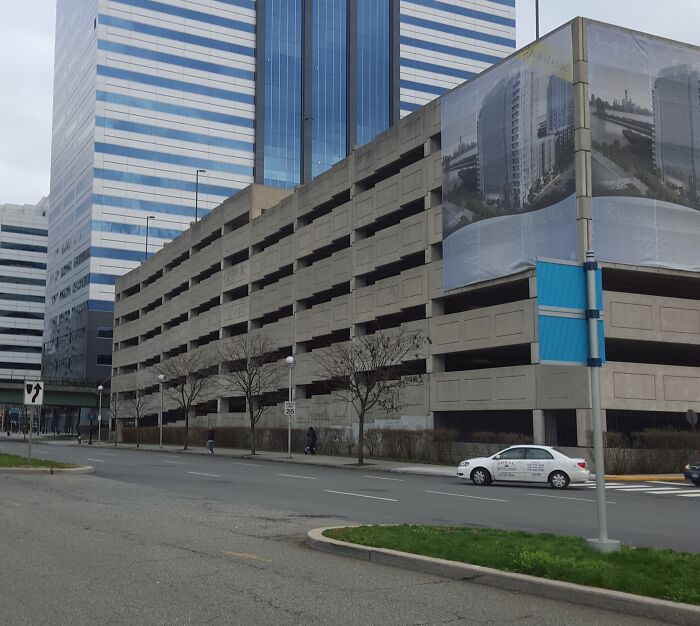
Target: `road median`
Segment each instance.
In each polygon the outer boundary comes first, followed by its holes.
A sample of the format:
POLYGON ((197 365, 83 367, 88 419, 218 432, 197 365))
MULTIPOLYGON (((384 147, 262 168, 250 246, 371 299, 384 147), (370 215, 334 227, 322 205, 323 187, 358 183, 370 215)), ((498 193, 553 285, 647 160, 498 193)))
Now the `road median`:
MULTIPOLYGON (((639 595, 622 591, 607 589, 509 571, 388 548, 360 544, 324 536, 327 531, 338 531, 345 528, 355 531, 360 527, 328 527, 311 530, 307 536, 307 544, 313 549, 381 564, 492 587, 549 598, 554 600, 588 606, 621 613, 659 620, 664 623, 688 626, 700 623, 700 606, 639 595)), ((660 587, 667 583, 660 578, 657 583, 660 587)), ((390 529, 395 527, 365 527, 390 529)))

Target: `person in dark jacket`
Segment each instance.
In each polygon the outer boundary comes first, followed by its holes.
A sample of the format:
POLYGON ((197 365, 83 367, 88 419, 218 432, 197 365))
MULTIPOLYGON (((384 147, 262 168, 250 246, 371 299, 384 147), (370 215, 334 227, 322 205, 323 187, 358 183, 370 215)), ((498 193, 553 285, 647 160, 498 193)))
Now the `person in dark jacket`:
POLYGON ((305 454, 315 454, 316 448, 317 439, 317 435, 313 427, 309 427, 309 428, 306 434, 306 441, 305 454))
POLYGON ((210 454, 214 455, 214 430, 211 426, 208 430, 207 440, 207 444, 210 454))

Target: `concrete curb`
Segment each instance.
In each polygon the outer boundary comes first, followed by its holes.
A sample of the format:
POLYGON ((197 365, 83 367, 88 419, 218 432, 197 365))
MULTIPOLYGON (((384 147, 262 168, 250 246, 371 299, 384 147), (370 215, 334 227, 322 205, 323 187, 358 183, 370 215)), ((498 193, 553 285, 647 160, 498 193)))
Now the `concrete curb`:
POLYGON ((655 619, 665 623, 683 626, 694 626, 700 623, 700 607, 687 604, 649 598, 628 593, 608 590, 514 573, 478 566, 380 548, 374 548, 340 541, 324 537, 323 532, 334 527, 325 527, 308 531, 307 543, 311 548, 321 551, 434 575, 547 598, 563 602, 577 604, 630 615, 655 619))
POLYGON ((94 473, 94 466, 79 466, 74 468, 61 468, 39 467, 22 467, 0 468, 0 474, 5 473, 34 473, 53 474, 57 473, 76 474, 89 474, 94 473))

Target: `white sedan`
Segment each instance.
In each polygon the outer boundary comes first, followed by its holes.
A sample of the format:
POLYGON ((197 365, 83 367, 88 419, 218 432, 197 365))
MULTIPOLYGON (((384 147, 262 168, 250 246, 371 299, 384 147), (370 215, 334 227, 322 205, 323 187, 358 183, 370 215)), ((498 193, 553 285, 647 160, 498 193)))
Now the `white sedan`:
POLYGON ((568 457, 549 446, 529 445, 519 445, 507 448, 489 457, 469 459, 461 462, 457 469, 457 476, 465 480, 471 480, 476 485, 486 485, 494 481, 534 482, 549 483, 552 488, 564 489, 571 483, 583 483, 589 479, 590 474, 584 459, 568 457))

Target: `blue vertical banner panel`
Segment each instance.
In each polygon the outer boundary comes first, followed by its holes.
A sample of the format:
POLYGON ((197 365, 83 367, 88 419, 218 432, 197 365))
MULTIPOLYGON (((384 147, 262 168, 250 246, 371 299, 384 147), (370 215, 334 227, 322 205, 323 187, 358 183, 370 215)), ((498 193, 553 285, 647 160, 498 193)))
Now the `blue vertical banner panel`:
POLYGON ((588 326, 586 318, 557 317, 544 315, 539 315, 539 328, 540 362, 546 362, 580 364, 584 366, 587 362, 589 352, 588 339, 588 326))
MULTIPOLYGON (((536 264, 538 306, 569 308, 580 310, 588 309, 587 299, 586 276, 582 265, 539 260, 536 264)), ((599 268, 596 272, 596 302, 598 309, 602 310, 602 274, 599 268)))
MULTIPOLYGON (((538 260, 536 266, 539 345, 540 362, 577 365, 587 365, 590 354, 586 313, 589 307, 587 299, 586 273, 582 265, 538 260)), ((599 357, 605 363, 604 320, 598 320, 598 331, 599 357)), ((596 308, 602 311, 602 275, 599 268, 596 272, 596 308)))

